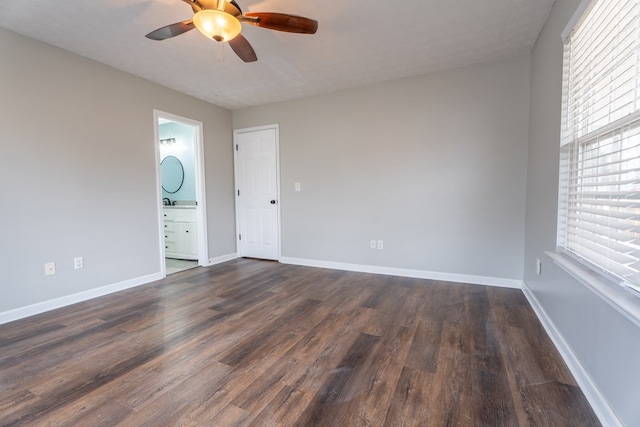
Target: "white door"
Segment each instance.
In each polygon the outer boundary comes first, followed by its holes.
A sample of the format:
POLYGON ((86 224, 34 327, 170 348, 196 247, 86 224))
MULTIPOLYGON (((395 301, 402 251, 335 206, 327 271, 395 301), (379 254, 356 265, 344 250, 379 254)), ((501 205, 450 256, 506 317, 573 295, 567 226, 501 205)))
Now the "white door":
POLYGON ((274 260, 279 260, 279 239, 278 158, 278 129, 276 124, 264 127, 234 130, 237 221, 238 235, 238 256, 274 260))

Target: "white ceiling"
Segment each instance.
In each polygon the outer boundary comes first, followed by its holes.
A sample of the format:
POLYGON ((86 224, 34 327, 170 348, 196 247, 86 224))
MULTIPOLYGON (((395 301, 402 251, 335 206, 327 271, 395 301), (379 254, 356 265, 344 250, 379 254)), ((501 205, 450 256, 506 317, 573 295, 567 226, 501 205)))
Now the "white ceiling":
POLYGON ((411 0, 399 1, 367 0, 300 1, 296 0, 236 0, 244 12, 282 12, 316 19, 320 23, 316 35, 283 33, 243 24, 243 34, 254 47, 259 61, 252 63, 243 63, 227 45, 208 40, 196 30, 162 41, 151 41, 143 36, 159 27, 191 18, 192 12, 189 5, 179 0, 0 0, 0 26, 62 48, 223 107, 235 109, 361 86, 523 54, 530 52, 555 0, 411 0))

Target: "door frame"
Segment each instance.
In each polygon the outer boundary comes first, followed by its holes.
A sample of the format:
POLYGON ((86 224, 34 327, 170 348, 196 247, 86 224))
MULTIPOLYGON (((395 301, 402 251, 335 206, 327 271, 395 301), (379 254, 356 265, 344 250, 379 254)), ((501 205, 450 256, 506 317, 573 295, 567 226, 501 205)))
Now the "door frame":
POLYGON ((162 278, 166 277, 165 248, 164 241, 162 187, 160 163, 159 124, 160 118, 190 126, 195 127, 194 144, 195 191, 197 203, 196 207, 197 229, 198 265, 203 266, 208 265, 208 240, 206 206, 205 172, 204 161, 203 134, 203 123, 198 121, 170 113, 154 109, 153 111, 154 125, 154 146, 156 162, 156 187, 158 214, 158 231, 160 240, 159 249, 159 256, 162 278))
POLYGON ((277 222, 276 227, 277 261, 280 262, 281 258, 281 203, 280 180, 280 162, 279 139, 279 124, 271 124, 266 125, 239 129, 234 129, 233 134, 234 174, 234 187, 235 211, 236 233, 236 239, 237 257, 242 257, 241 248, 241 243, 239 239, 240 233, 240 214, 238 192, 239 191, 238 184, 239 180, 238 175, 238 153, 237 146, 239 134, 265 130, 275 130, 275 152, 276 196, 277 203, 276 206, 276 212, 277 222))

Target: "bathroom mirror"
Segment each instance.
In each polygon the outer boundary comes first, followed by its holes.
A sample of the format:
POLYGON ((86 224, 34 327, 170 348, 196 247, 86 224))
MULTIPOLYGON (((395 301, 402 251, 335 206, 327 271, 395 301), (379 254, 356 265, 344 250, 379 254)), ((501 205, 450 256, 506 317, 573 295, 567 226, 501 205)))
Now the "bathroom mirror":
POLYGON ((165 192, 172 194, 180 190, 184 181, 184 169, 182 164, 178 158, 174 156, 166 156, 161 163, 162 187, 165 192))

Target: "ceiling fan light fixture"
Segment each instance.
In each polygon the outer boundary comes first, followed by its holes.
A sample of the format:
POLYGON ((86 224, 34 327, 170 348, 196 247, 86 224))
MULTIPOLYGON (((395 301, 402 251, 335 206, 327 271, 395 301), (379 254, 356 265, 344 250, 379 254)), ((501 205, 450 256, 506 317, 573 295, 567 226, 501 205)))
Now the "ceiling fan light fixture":
POLYGON ((200 32, 208 38, 220 42, 226 42, 231 40, 237 36, 241 31, 241 24, 237 18, 223 11, 215 9, 205 9, 196 13, 193 18, 193 23, 200 32))

